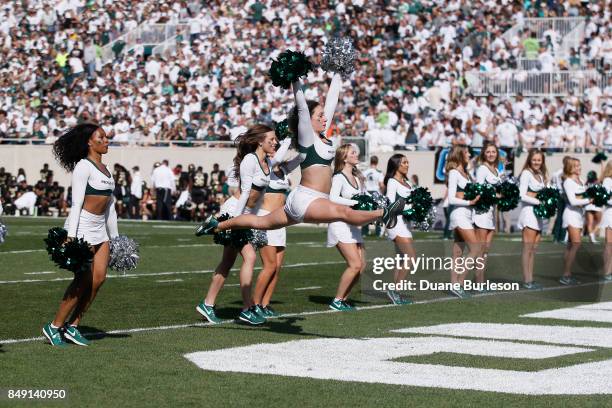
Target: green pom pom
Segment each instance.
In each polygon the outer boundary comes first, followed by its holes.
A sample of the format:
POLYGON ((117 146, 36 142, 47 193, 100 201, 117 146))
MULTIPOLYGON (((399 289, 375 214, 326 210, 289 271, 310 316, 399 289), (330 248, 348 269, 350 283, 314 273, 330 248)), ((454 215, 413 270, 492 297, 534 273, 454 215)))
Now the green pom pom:
POLYGON ((427 220, 433 206, 433 200, 428 189, 423 187, 418 187, 412 190, 406 201, 409 208, 402 213, 407 221, 413 221, 411 222, 421 223, 427 220))
POLYGON ((289 128, 287 119, 284 119, 284 120, 275 124, 275 134, 278 140, 281 141, 288 137, 291 137, 292 134, 289 128))
POLYGON ((496 191, 500 196, 498 200, 497 204, 499 211, 505 212, 510 211, 517 207, 519 203, 520 199, 520 192, 518 186, 514 180, 506 180, 496 186, 496 191))
POLYGON ((357 194, 352 196, 351 199, 359 202, 351 207, 351 208, 355 210, 366 211, 373 211, 378 209, 378 206, 372 196, 369 194, 361 193, 363 194, 357 194))
POLYGON ((285 89, 289 89, 292 83, 301 77, 306 76, 309 72, 313 70, 313 65, 303 53, 287 50, 279 55, 277 59, 272 62, 271 67, 269 71, 269 75, 272 80, 274 86, 278 86, 285 89))
POLYGON ((46 244, 46 249, 52 261, 60 268, 68 270, 76 274, 85 271, 89 270, 93 257, 90 245, 82 238, 76 239, 66 242, 68 235, 65 229, 58 227, 53 227, 48 232, 48 236, 44 240, 46 244))
POLYGON ((539 218, 551 218, 556 214, 558 203, 561 198, 559 191, 555 188, 547 187, 542 189, 537 193, 536 197, 541 203, 533 208, 534 214, 539 218))
MULTIPOLYGON (((251 243, 256 249, 261 247, 267 245, 267 234, 263 231, 248 229, 238 229, 234 230, 227 230, 216 232, 213 237, 213 243, 224 246, 230 246, 239 250, 243 248, 246 244, 251 243)), ((216 219, 220 222, 233 218, 228 214, 224 213, 216 219)))
POLYGON ((600 163, 607 160, 608 159, 604 152, 599 152, 593 157, 592 162, 595 163, 600 163))
MULTIPOLYGON (((219 245, 226 246, 230 244, 230 231, 228 230, 223 230, 225 231, 220 231, 215 233, 213 237, 213 241, 214 243, 219 245)), ((222 222, 227 220, 231 218, 228 213, 225 213, 220 216, 216 218, 218 222, 222 222)))
POLYGON ((608 201, 610 197, 610 193, 600 184, 595 184, 588 187, 585 192, 585 197, 593 200, 593 205, 600 207, 607 205, 607 201, 608 201))
POLYGON ((488 212, 491 208, 491 207, 497 203, 497 194, 494 186, 486 183, 468 183, 464 190, 464 199, 470 201, 476 198, 476 196, 480 195, 479 200, 474 204, 474 208, 477 214, 483 214, 488 212))

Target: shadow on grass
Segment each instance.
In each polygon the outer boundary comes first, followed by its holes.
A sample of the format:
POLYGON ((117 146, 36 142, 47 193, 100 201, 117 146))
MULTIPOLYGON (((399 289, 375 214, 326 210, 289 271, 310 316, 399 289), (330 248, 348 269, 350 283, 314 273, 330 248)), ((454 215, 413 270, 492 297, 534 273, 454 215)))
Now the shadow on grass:
POLYGON ((94 327, 86 326, 79 326, 79 330, 83 335, 85 337, 89 340, 95 341, 100 340, 106 338, 127 338, 132 336, 126 333, 108 333, 103 330, 94 327))
POLYGON ((317 333, 313 333, 305 332, 299 322, 306 319, 304 317, 294 316, 288 316, 286 317, 281 317, 267 320, 264 324, 257 326, 252 326, 240 321, 236 320, 236 324, 228 326, 224 324, 223 329, 226 330, 256 330, 283 334, 287 334, 307 337, 328 338, 336 338, 339 336, 330 336, 317 333))
MULTIPOLYGON (((314 295, 310 295, 308 298, 309 301, 316 304, 327 305, 328 305, 332 302, 333 298, 334 297, 326 296, 314 295)), ((348 298, 347 300, 349 304, 356 305, 366 305, 371 303, 367 301, 357 300, 353 298, 348 298)))

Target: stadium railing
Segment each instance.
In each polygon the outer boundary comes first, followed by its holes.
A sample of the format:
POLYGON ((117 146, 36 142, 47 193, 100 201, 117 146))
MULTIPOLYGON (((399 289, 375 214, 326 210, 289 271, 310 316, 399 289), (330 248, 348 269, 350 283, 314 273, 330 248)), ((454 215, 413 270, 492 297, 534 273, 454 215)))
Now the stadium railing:
POLYGON ((584 95, 584 91, 590 86, 590 81, 595 80, 599 88, 604 89, 607 85, 612 72, 601 73, 597 71, 558 71, 548 73, 523 70, 519 71, 502 71, 498 73, 468 71, 465 76, 468 83, 467 91, 479 96, 490 94, 497 96, 514 95, 521 93, 525 96, 544 97, 567 96, 571 90, 577 96, 584 95))
POLYGON ((522 30, 528 30, 535 33, 535 37, 539 40, 544 40, 544 32, 552 28, 562 38, 568 35, 582 23, 583 29, 585 18, 583 17, 556 17, 554 18, 525 18, 522 24, 516 24, 502 35, 502 38, 508 42, 522 30))

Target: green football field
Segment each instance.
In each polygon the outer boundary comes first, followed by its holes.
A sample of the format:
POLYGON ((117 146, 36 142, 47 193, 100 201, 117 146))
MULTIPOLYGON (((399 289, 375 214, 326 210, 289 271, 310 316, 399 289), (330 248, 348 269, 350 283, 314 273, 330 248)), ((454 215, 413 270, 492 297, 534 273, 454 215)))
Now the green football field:
MULTIPOLYGON (((141 244, 141 261, 137 269, 122 277, 109 270, 109 276, 82 324, 82 332, 93 341, 90 347, 51 348, 41 337, 41 327, 53 317, 61 297, 71 278, 71 273, 54 267, 44 249, 43 239, 50 227, 62 225, 63 219, 3 218, 10 231, 6 242, 0 245, 0 406, 30 406, 34 401, 8 399, 8 390, 66 390, 67 399, 38 403, 51 406, 214 406, 286 407, 291 406, 445 406, 540 406, 599 407, 612 405, 612 287, 600 281, 602 245, 585 244, 579 251, 575 269, 581 285, 569 288, 558 285, 564 255, 562 245, 542 242, 535 262, 536 279, 546 288, 542 291, 493 292, 461 300, 441 291, 416 291, 408 294, 416 304, 393 307, 382 294, 364 293, 358 283, 350 300, 359 310, 341 313, 328 310, 344 265, 336 249, 325 247, 325 229, 289 227, 287 256, 272 306, 283 315, 257 328, 233 322, 242 305, 235 269, 217 301, 218 314, 225 322, 215 326, 205 324, 194 309, 204 296, 222 249, 209 239, 193 236, 194 224, 120 222, 119 230, 141 244)), ((520 236, 498 236, 490 252, 488 277, 495 282, 520 282, 520 236)), ((449 257, 450 244, 434 233, 416 233, 416 253, 449 257)), ((367 238, 368 259, 394 255, 393 247, 385 239, 367 238)), ((449 280, 446 271, 423 271, 419 278, 442 282, 449 280)))

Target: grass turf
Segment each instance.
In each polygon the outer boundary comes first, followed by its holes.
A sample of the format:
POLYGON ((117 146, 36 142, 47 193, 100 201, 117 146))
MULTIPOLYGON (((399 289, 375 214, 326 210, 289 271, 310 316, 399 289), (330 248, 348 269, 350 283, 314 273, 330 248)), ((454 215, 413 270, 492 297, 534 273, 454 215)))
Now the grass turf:
MULTIPOLYGON (((59 388, 68 390, 68 401, 79 406, 202 406, 285 406, 297 402, 305 406, 394 406, 401 405, 430 406, 500 405, 505 406, 602 406, 611 404, 610 396, 526 396, 432 388, 397 386, 275 376, 203 371, 182 357, 190 352, 309 338, 399 336, 388 332, 393 329, 466 321, 600 327, 611 327, 605 323, 545 320, 519 318, 521 314, 577 305, 576 300, 586 302, 611 299, 609 287, 595 285, 574 289, 534 293, 522 292, 474 298, 466 301, 448 300, 445 292, 417 292, 414 300, 431 302, 402 307, 363 309, 355 313, 325 313, 343 267, 341 258, 335 249, 324 248, 324 230, 316 228, 290 228, 287 256, 273 304, 280 313, 321 312, 317 314, 291 316, 269 321, 264 327, 252 328, 232 323, 211 327, 194 326, 199 320, 194 308, 204 295, 221 251, 210 239, 193 237, 193 226, 175 223, 122 223, 119 231, 141 242, 141 265, 127 277, 110 277, 83 322, 83 332, 99 332, 90 348, 53 349, 41 340, 1 345, 2 378, 0 388, 59 388), (114 330, 154 327, 182 324, 189 327, 155 331, 107 333, 114 330), (308 287, 321 287, 316 289, 294 290, 308 287)), ((4 218, 9 230, 8 240, 0 246, 0 287, 1 311, 0 340, 38 337, 43 324, 52 318, 60 298, 71 277, 70 273, 56 269, 48 259, 42 241, 49 227, 62 224, 58 219, 4 218)), ((517 359, 482 358, 448 353, 412 358, 411 362, 518 370, 540 369, 570 365, 574 363, 612 358, 612 350, 599 348, 595 352, 543 360, 532 363, 517 359)), ((520 276, 520 245, 515 236, 501 236, 491 250, 489 269, 497 281, 518 281, 520 276)), ((536 260, 537 279, 548 287, 556 286, 563 247, 543 242, 536 260)), ((237 277, 233 272, 218 300, 220 318, 231 319, 235 317, 241 306, 237 277)), ((596 283, 600 255, 597 246, 585 246, 577 261, 580 279, 596 283)), ((438 234, 416 234, 418 252, 447 254, 449 250, 436 238, 438 234)), ((368 257, 393 255, 393 248, 384 240, 372 239, 367 241, 368 257)), ((359 295, 354 289, 353 302, 359 307, 388 304, 385 298, 359 295)), ((447 274, 429 273, 428 278, 445 282, 447 274)), ((0 398, 0 405, 16 403, 0 398)))

